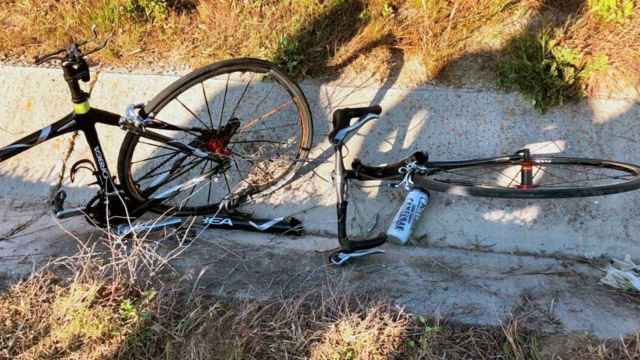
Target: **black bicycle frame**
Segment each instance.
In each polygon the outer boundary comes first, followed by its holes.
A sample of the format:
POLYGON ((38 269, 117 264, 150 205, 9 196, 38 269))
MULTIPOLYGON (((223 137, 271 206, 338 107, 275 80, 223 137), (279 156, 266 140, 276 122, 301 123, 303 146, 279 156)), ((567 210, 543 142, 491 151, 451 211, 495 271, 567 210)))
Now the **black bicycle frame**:
POLYGON ((111 180, 111 173, 106 162, 96 129, 95 125, 99 123, 111 126, 119 126, 120 116, 110 112, 92 108, 82 114, 72 113, 62 118, 54 123, 31 134, 11 144, 0 149, 0 163, 19 154, 33 147, 62 135, 78 131, 82 131, 91 150, 99 175, 97 176, 98 184, 107 194, 116 191, 115 186, 111 180))
MULTIPOLYGON (((11 144, 0 149, 0 163, 49 140, 63 135, 80 131, 84 134, 86 140, 91 150, 96 168, 97 183, 101 189, 101 193, 106 196, 117 193, 119 190, 114 182, 103 151, 96 128, 96 124, 121 127, 121 116, 104 110, 89 108, 88 97, 78 96, 78 87, 71 85, 76 82, 70 81, 70 86, 75 111, 50 125, 22 138, 11 144)), ((290 235, 300 235, 304 231, 299 220, 290 217, 273 219, 252 219, 242 215, 226 214, 224 212, 217 216, 202 217, 201 225, 212 228, 249 231, 290 235)), ((162 142, 167 146, 172 147, 187 154, 193 153, 199 150, 169 138, 148 129, 173 130, 184 130, 178 127, 166 123, 150 120, 142 131, 135 131, 139 136, 162 142)), ((149 200, 141 204, 136 203, 133 209, 128 210, 128 215, 134 219, 145 212, 156 201, 163 201, 162 197, 149 200)), ((116 232, 130 233, 133 228, 149 229, 162 226, 148 225, 133 225, 123 224, 123 229, 115 228, 116 232)), ((178 219, 164 221, 171 225, 176 225, 183 222, 178 219)), ((123 204, 127 206, 132 204, 123 204)))

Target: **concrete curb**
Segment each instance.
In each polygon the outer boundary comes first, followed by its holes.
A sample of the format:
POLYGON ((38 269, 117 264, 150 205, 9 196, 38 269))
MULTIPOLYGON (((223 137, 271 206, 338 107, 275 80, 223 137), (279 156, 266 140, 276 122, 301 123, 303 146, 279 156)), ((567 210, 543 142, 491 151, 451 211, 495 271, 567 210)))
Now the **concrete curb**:
MULTIPOLYGON (((339 107, 380 103, 385 110, 381 120, 364 128, 349 143, 350 157, 376 164, 397 160, 417 150, 429 150, 433 160, 471 158, 509 153, 526 146, 540 152, 608 158, 640 164, 640 107, 631 99, 602 99, 568 106, 540 115, 517 94, 432 87, 410 90, 392 87, 356 87, 337 82, 321 84, 302 83, 312 108, 315 126, 314 164, 305 175, 287 190, 286 196, 275 196, 256 206, 256 213, 267 216, 296 214, 303 219, 311 233, 333 236, 335 231, 334 197, 332 187, 327 181, 332 170, 330 150, 326 139, 331 111, 339 107)), ((640 257, 639 191, 604 197, 568 200, 516 201, 456 197, 449 195, 435 194, 422 222, 418 227, 413 244, 417 246, 480 248, 492 251, 596 257, 603 255, 620 257, 629 254, 636 258, 640 257)), ((66 88, 59 70, 6 66, 0 68, 0 92, 5 95, 0 99, 0 144, 7 144, 65 114, 70 107, 66 88)), ((42 145, 2 164, 0 183, 3 199, 18 202, 42 202, 60 181, 68 188, 71 202, 78 202, 90 194, 85 190, 72 186, 61 173, 69 164, 90 155, 81 137, 74 141, 61 138, 42 145)), ((127 104, 148 100, 174 80, 177 76, 101 73, 92 95, 93 106, 121 113, 127 104)), ((400 193, 384 188, 363 188, 353 190, 355 231, 363 234, 383 230, 402 200, 400 193)), ((118 150, 124 134, 119 129, 104 129, 101 140, 110 166, 115 169, 118 150)))

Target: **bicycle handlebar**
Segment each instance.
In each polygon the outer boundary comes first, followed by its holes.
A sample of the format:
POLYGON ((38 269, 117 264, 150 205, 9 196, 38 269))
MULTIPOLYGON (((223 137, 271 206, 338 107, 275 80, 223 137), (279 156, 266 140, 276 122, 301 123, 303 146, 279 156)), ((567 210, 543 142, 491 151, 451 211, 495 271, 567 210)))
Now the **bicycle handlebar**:
POLYGON ((348 132, 356 129, 363 125, 370 120, 377 118, 382 113, 382 109, 378 104, 373 106, 358 108, 345 108, 334 111, 333 116, 333 128, 329 136, 330 141, 334 144, 337 144, 344 140, 348 132), (358 122, 351 127, 350 125, 353 118, 358 118, 358 122), (347 129, 352 128, 348 131, 342 133, 341 130, 347 129))
POLYGON ((80 48, 92 42, 97 42, 98 35, 94 24, 91 29, 94 36, 92 39, 84 40, 78 43, 71 43, 65 48, 56 50, 48 54, 35 56, 34 61, 35 65, 40 65, 46 62, 57 60, 62 61, 76 61, 79 59, 92 54, 103 49, 107 46, 113 35, 114 34, 109 34, 102 43, 100 43, 94 48, 86 52, 82 53, 80 48), (59 55, 63 53, 65 54, 63 56, 59 55))
POLYGON ((34 61, 35 65, 39 65, 49 61, 52 60, 62 60, 64 59, 56 55, 66 51, 66 49, 60 49, 45 55, 37 55, 34 59, 34 61))
POLYGON ((405 174, 400 173, 400 169, 410 163, 415 162, 419 165, 424 165, 428 164, 428 153, 421 151, 417 151, 408 157, 395 163, 381 166, 372 166, 363 164, 360 159, 354 159, 351 165, 351 171, 347 174, 351 178, 359 180, 372 180, 379 179, 379 180, 395 178, 401 178, 405 174))

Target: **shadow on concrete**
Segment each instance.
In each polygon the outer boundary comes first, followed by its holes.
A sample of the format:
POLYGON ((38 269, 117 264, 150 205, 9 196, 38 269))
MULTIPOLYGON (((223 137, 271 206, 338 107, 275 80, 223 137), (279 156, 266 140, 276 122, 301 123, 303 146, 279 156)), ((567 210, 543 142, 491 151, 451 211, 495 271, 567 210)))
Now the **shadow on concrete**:
MULTIPOLYGON (((524 147, 549 153, 598 158, 608 158, 638 163, 637 148, 638 141, 629 119, 638 111, 638 106, 629 106, 626 113, 619 113, 614 116, 597 114, 610 105, 598 105, 593 102, 591 111, 581 104, 569 104, 562 108, 553 109, 545 117, 529 107, 522 108, 519 96, 498 93, 495 97, 484 97, 467 108, 461 107, 436 109, 428 103, 417 103, 422 99, 421 92, 432 91, 440 104, 449 100, 454 104, 457 96, 453 90, 419 89, 400 96, 389 96, 406 61, 402 50, 392 48, 394 59, 389 75, 376 93, 372 94, 351 84, 340 94, 311 90, 306 94, 325 114, 330 115, 336 108, 377 104, 393 97, 392 104, 383 105, 385 112, 381 120, 361 130, 348 145, 351 158, 360 158, 371 164, 389 163, 405 157, 417 150, 428 150, 434 160, 454 160, 510 154, 524 147), (487 124, 486 117, 503 116, 502 131, 487 124), (575 123, 560 124, 551 120, 564 114, 575 123), (607 135, 623 140, 619 145, 605 145, 607 135)), ((569 251, 579 251, 583 248, 588 256, 619 252, 638 241, 633 231, 624 230, 616 240, 627 239, 622 246, 599 246, 585 239, 576 229, 590 222, 598 223, 602 229, 610 228, 596 215, 624 203, 629 194, 615 195, 613 201, 604 205, 592 199, 563 200, 555 203, 528 201, 485 199, 442 199, 448 197, 436 194, 431 209, 427 210, 427 220, 421 230, 439 227, 438 220, 429 220, 430 215, 447 211, 466 210, 466 215, 444 221, 449 230, 440 227, 440 237, 422 236, 416 243, 447 246, 453 245, 444 234, 448 232, 458 233, 463 228, 461 237, 473 237, 476 232, 507 234, 512 237, 527 239, 527 232, 538 224, 539 229, 556 218, 571 224, 563 237, 547 233, 534 240, 539 248, 549 247, 548 253, 562 252, 566 244, 560 246, 553 244, 573 239, 576 243, 569 251), (482 217, 482 221, 465 226, 465 216, 482 217)), ((381 218, 390 218, 401 200, 384 189, 373 191, 354 190, 354 197, 363 208, 351 223, 363 222, 363 217, 370 217, 364 226, 357 226, 361 235, 371 235, 385 229, 370 223, 378 223, 381 218), (394 206, 388 211, 390 198, 394 206)), ((557 28, 573 17, 580 16, 584 1, 544 1, 520 34, 534 33, 542 28, 557 28)), ((326 135, 330 130, 330 122, 316 123, 316 138, 326 150, 319 151, 303 170, 302 175, 313 173, 318 174, 321 166, 331 167, 332 149, 326 143, 326 135)), ((459 64, 477 60, 481 63, 495 63, 504 49, 491 52, 470 53, 452 60, 444 66, 442 75, 459 64)), ((492 249, 497 241, 486 236, 477 239, 460 246, 484 250, 492 249)), ((529 252, 530 246, 521 246, 512 240, 512 248, 529 252)), ((391 37, 386 41, 381 42, 379 46, 392 46, 395 40, 391 37)), ((518 35, 506 44, 506 49, 517 39, 518 35)), ((348 58, 356 58, 363 53, 356 52, 348 58)), ((624 208, 636 214, 627 204, 624 208)), ((370 52, 372 46, 364 48, 370 52)), ((314 208, 309 202, 307 208, 314 208)), ((317 217, 310 215, 312 221, 317 217)))

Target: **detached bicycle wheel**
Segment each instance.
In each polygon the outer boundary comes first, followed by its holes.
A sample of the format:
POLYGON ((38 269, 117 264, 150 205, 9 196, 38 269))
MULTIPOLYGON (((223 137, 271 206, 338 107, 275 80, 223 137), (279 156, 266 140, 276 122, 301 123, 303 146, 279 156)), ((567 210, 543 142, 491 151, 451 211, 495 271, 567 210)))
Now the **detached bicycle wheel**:
POLYGON ((172 146, 128 132, 121 148, 118 163, 119 180, 127 194, 137 201, 144 202, 151 196, 208 173, 208 179, 150 209, 156 212, 173 211, 178 215, 198 215, 215 213, 223 200, 237 208, 252 196, 274 191, 291 179, 306 159, 311 146, 313 129, 309 106, 301 89, 283 73, 266 61, 254 59, 235 59, 217 63, 198 69, 176 81, 160 93, 145 106, 145 113, 157 123, 175 125, 167 130, 154 127, 154 131, 174 141, 179 141, 211 155, 211 159, 186 154, 172 146))
POLYGON ((510 156, 460 162, 429 162, 430 171, 421 180, 421 184, 427 189, 461 195, 503 198, 564 198, 598 196, 635 190, 640 188, 640 167, 636 165, 608 160, 549 156, 545 155, 529 155, 527 149, 510 156))

